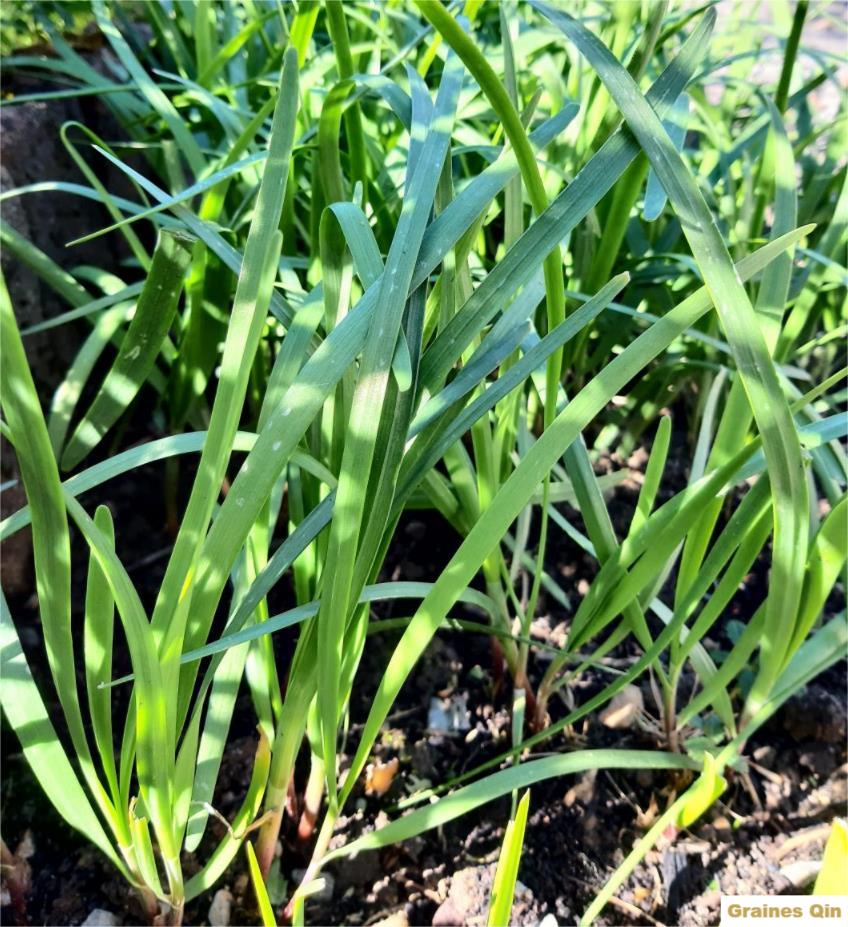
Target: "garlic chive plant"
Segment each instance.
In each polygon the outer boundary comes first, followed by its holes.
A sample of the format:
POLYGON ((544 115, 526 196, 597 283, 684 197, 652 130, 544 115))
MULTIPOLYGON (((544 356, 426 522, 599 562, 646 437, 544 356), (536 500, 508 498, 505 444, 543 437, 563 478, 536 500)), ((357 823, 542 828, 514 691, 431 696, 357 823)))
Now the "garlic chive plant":
POLYGON ((752 735, 787 699, 846 653, 846 617, 832 608, 846 565, 845 249, 848 220, 844 115, 819 119, 816 92, 835 84, 833 62, 807 48, 805 25, 816 9, 801 1, 794 10, 775 87, 755 80, 757 29, 743 6, 687 8, 665 0, 650 4, 414 0, 415 4, 214 2, 118 4, 92 0, 85 11, 106 42, 110 77, 93 67, 45 14, 38 22, 54 52, 9 55, 6 73, 42 76, 57 89, 4 98, 3 106, 95 93, 122 131, 108 140, 77 121, 63 125, 59 140, 80 172, 80 183, 44 180, 2 192, 2 200, 60 192, 101 202, 111 221, 77 240, 120 236, 130 257, 119 267, 65 269, 4 221, 0 230, 7 255, 31 268, 70 308, 21 332, 5 284, 0 291, 3 427, 29 503, 0 523, 0 540, 29 525, 51 694, 19 641, 19 619, 2 599, 2 709, 37 779, 62 816, 101 850, 139 892, 148 917, 180 924, 185 906, 247 858, 262 924, 284 917, 303 924, 322 869, 347 856, 414 837, 508 794, 514 795, 488 921, 507 924, 527 824, 528 790, 545 779, 599 769, 674 771, 674 799, 583 915, 589 924, 664 830, 692 826, 723 792, 752 735), (403 801, 385 826, 330 846, 398 696, 435 635, 445 628, 492 636, 496 665, 511 677, 512 744, 503 753, 403 801), (121 514, 89 503, 87 491, 157 461, 173 540, 160 588, 149 611, 117 553, 121 514), (567 740, 570 729, 632 683, 654 681, 653 749, 586 749, 567 740), (385 565, 406 512, 427 508, 460 538, 449 563, 426 583, 388 580, 385 565), (220 841, 208 835, 240 690, 249 694, 257 732, 251 779, 220 841), (83 331, 81 348, 45 411, 27 362, 27 337, 69 324, 83 331), (607 503, 623 473, 597 474, 601 452, 650 447, 635 506, 624 524, 607 503), (768 589, 725 654, 711 646, 756 561, 769 563, 768 589), (303 879, 282 903, 272 891, 286 816, 312 855, 303 879), (583 595, 550 565, 561 536, 598 562, 583 595), (127 447, 121 435, 143 395, 168 433, 127 447), (567 619, 567 637, 559 647, 537 639, 533 620, 553 608, 567 619), (375 632, 401 628, 379 672, 361 659, 375 632), (72 601, 72 535, 87 551, 84 602, 72 601), (375 623, 375 602, 402 603, 409 618, 375 623), (291 589, 293 605, 273 616, 267 597, 279 587, 291 589), (577 704, 577 681, 600 673, 601 691, 577 704), (107 189, 105 166, 125 174, 130 198, 107 189), (623 672, 605 673, 615 649, 633 655, 623 672), (115 650, 126 651, 132 672, 116 679, 115 650), (61 735, 45 706, 55 695, 61 708, 61 735))

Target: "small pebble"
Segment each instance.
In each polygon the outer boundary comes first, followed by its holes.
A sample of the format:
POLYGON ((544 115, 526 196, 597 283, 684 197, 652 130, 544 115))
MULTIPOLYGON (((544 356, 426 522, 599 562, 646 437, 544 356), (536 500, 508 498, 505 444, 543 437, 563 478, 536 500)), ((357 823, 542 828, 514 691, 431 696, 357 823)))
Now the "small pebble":
POLYGON ((781 876, 788 880, 795 889, 802 890, 808 888, 814 882, 818 875, 821 868, 821 861, 815 860, 800 860, 786 865, 779 870, 781 876))
POLYGON ((92 911, 83 923, 81 927, 117 927, 121 923, 118 917, 108 910, 96 908, 92 911))
POLYGON ((219 889, 214 895, 208 913, 209 924, 213 927, 229 927, 233 900, 233 896, 227 889, 219 889))
POLYGON ((617 730, 630 728, 641 714, 644 706, 642 692, 637 686, 628 685, 615 695, 608 705, 600 715, 600 721, 608 728, 617 730))

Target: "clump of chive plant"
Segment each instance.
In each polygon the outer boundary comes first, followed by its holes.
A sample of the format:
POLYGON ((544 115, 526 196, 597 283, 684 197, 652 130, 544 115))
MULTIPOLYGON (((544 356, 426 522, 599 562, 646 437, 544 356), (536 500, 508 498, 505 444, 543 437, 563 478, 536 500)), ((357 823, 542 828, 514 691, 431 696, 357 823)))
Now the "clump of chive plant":
MULTIPOLYGON (((548 778, 599 768, 673 770, 686 785, 583 916, 588 924, 665 829, 692 825, 722 792, 751 735, 792 694, 845 653, 845 615, 823 617, 831 590, 845 579, 846 472, 843 358, 846 212, 845 121, 816 123, 810 100, 833 75, 803 71, 805 2, 794 11, 775 89, 751 80, 751 55, 731 53, 751 25, 662 4, 592 4, 577 18, 543 2, 389 5, 209 3, 145 9, 151 41, 145 43, 128 7, 92 0, 90 13, 108 43, 116 80, 102 76, 44 19, 56 57, 15 56, 6 67, 58 73, 80 93, 99 93, 126 135, 109 141, 72 122, 60 133, 86 184, 43 182, 3 193, 4 198, 57 190, 98 199, 113 221, 85 236, 122 235, 132 256, 125 268, 66 271, 4 224, 3 245, 67 300, 69 311, 38 326, 88 325, 85 340, 46 414, 41 411, 8 295, 2 297, 3 420, 30 504, 0 525, 3 538, 30 522, 45 648, 73 754, 69 757, 47 715, 4 600, 2 707, 47 795, 137 886, 151 919, 161 903, 171 924, 246 851, 263 924, 268 922, 280 838, 301 751, 310 759, 298 830, 313 859, 282 907, 301 923, 322 868, 335 860, 412 837, 548 778), (445 627, 490 635, 511 680, 512 742, 508 752, 407 802, 413 809, 347 845, 329 846, 398 694, 436 633, 445 627), (157 460, 175 543, 149 615, 115 549, 116 524, 106 506, 87 513, 85 491, 157 460), (656 679, 655 749, 570 750, 557 736, 640 679, 656 679), (239 690, 249 691, 259 733, 252 777, 236 816, 194 876, 183 877, 184 854, 202 850, 239 690), (462 540, 446 568, 428 582, 385 581, 383 567, 405 511, 432 509, 462 540), (623 531, 613 520, 606 497, 624 473, 598 477, 593 466, 600 452, 651 445, 637 502, 623 531), (740 582, 760 557, 770 559, 770 588, 723 660, 710 651, 708 634, 724 620, 740 582), (559 531, 599 562, 584 596, 549 569, 546 554, 559 531), (71 634, 70 523, 90 549, 82 649, 71 634), (142 392, 152 398, 167 435, 123 449, 118 426, 142 392), (573 705, 574 682, 626 643, 640 655, 589 700, 573 705), (403 627, 379 678, 364 680, 360 662, 371 634, 403 627), (343 773, 340 742, 358 688, 375 693, 343 773), (568 636, 558 648, 534 638, 533 619, 554 606, 567 614, 568 636), (106 161, 125 172, 137 196, 114 196, 99 179, 106 161), (371 603, 403 602, 411 618, 379 627, 371 603), (268 594, 289 580, 296 605, 271 617, 268 594), (200 455, 186 498, 180 496, 180 458, 200 455), (112 680, 113 648, 127 647, 132 674, 112 680), (685 457, 686 485, 668 485, 672 452, 685 457), (278 663, 271 635, 290 637, 292 659, 278 663), (114 686, 130 687, 119 730, 114 686), (75 662, 84 664, 85 700, 76 689, 75 662), (127 145, 143 154, 132 168, 121 157, 127 145)), ((526 794, 508 823, 489 922, 507 923, 527 812, 526 794)))

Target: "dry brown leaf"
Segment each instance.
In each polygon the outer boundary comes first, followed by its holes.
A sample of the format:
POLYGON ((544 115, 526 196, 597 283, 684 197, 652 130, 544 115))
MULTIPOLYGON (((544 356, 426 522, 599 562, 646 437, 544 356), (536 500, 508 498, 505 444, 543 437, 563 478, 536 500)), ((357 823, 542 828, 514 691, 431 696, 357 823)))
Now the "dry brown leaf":
POLYGON ((366 795, 382 796, 388 791, 399 768, 399 761, 396 757, 385 763, 380 762, 369 764, 366 769, 366 776, 365 789, 366 795))
POLYGON ((563 803, 566 807, 570 807, 577 801, 587 803, 593 798, 595 787, 595 781, 597 777, 597 769, 593 769, 584 774, 578 783, 567 791, 563 799, 563 803))
POLYGON ((648 806, 646 810, 637 809, 637 814, 635 823, 638 828, 643 830, 647 830, 655 823, 658 810, 658 805, 655 794, 652 792, 648 806))

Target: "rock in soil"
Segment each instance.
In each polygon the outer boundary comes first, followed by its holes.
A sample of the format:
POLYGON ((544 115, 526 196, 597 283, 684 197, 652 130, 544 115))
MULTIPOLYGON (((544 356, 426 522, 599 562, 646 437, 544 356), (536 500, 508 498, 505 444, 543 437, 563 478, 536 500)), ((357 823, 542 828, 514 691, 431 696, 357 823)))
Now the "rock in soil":
MULTIPOLYGON (((434 914, 432 927, 481 927, 486 924, 496 866, 494 862, 488 865, 464 868, 451 877, 447 897, 434 914)), ((514 901, 510 923, 516 925, 537 924, 541 917, 532 892, 520 882, 516 882, 514 901)))
POLYGON ((640 687, 630 684, 615 695, 606 708, 599 716, 600 721, 605 727, 615 730, 627 729, 635 724, 644 707, 643 696, 640 687))
POLYGON ((229 927, 232 909, 233 900, 233 896, 227 889, 221 889, 216 891, 209 909, 208 916, 209 924, 213 927, 229 927))
POLYGON ((81 927, 118 927, 121 922, 119 918, 111 912, 100 908, 96 908, 91 912, 83 923, 81 927))

